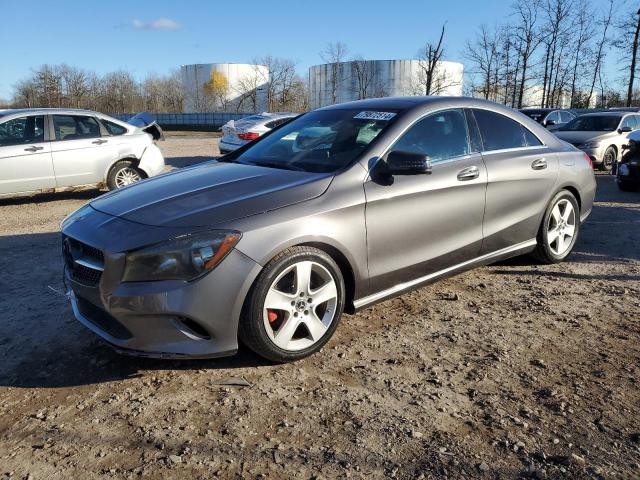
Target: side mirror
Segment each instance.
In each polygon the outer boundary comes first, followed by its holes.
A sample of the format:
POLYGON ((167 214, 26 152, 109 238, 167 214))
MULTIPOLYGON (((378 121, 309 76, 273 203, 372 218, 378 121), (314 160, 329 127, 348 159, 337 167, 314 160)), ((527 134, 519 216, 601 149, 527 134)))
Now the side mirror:
POLYGON ((618 129, 618 133, 622 134, 623 133, 628 133, 632 131, 632 128, 630 127, 622 127, 618 129))
POLYGON ((547 120, 544 122, 544 126, 548 127, 550 126, 554 126, 556 123, 552 120, 547 120))
POLYGON ((388 173, 395 175, 432 174, 432 164, 430 159, 427 155, 412 152, 400 151, 391 151, 386 157, 386 164, 388 173))

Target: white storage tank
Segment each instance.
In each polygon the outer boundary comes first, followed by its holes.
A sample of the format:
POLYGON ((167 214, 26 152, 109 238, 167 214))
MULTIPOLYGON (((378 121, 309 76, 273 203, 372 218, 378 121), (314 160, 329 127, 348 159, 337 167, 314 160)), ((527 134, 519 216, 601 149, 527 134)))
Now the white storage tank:
MULTIPOLYGON (((323 64, 310 67, 309 74, 310 103, 312 108, 318 108, 327 105, 366 98, 393 96, 426 95, 426 76, 424 72, 425 61, 417 60, 353 60, 346 62, 323 64)), ((439 61, 433 75, 431 95, 462 96, 464 67, 460 62, 439 61)))
POLYGON ((181 70, 182 82, 184 93, 183 111, 187 113, 220 111, 261 112, 267 110, 267 87, 269 80, 269 69, 265 65, 232 63, 214 63, 210 64, 200 64, 182 65, 181 70))

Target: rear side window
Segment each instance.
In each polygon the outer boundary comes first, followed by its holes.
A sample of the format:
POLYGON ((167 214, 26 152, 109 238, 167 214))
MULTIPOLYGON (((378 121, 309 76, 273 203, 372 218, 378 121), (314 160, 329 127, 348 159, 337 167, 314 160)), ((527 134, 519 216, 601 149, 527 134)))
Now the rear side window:
POLYGON ((105 120, 102 120, 102 122, 105 127, 110 135, 115 136, 123 135, 123 134, 127 133, 127 129, 124 127, 113 122, 105 120))
POLYGON ((632 129, 633 130, 637 129, 635 115, 631 115, 626 117, 625 117, 621 125, 622 128, 628 127, 632 129))
POLYGON ((53 118, 56 140, 73 140, 80 139, 97 138, 101 136, 99 126, 96 120, 92 117, 76 115, 54 115, 53 118))
POLYGON ((463 109, 453 109, 439 112, 429 115, 420 120, 408 129, 392 146, 390 150, 396 150, 423 154, 429 156, 434 163, 448 159, 469 154, 470 150, 466 124, 463 109))
POLYGON ((566 123, 567 123, 573 119, 574 118, 576 118, 569 112, 562 111, 561 113, 560 111, 561 122, 566 123))
POLYGON ((0 124, 0 146, 9 146, 44 142, 44 116, 26 116, 12 119, 0 124))
POLYGON ((482 138, 484 151, 498 150, 542 145, 542 142, 532 133, 518 122, 501 114, 487 110, 473 109, 474 114, 482 138))

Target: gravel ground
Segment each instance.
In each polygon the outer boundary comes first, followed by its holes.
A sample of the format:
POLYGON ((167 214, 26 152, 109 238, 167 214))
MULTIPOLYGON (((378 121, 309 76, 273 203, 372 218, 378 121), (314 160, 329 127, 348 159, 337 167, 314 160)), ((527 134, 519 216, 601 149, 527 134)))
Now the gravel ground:
MULTIPOLYGON (((640 193, 619 193, 611 177, 599 175, 597 201, 573 254, 561 265, 538 266, 525 258, 476 269, 344 318, 333 340, 319 353, 295 364, 272 365, 243 350, 234 358, 206 361, 162 361, 119 356, 73 319, 67 302, 48 288, 62 289, 58 225, 66 215, 100 193, 90 190, 0 201, 0 475, 11 478, 255 478, 471 478, 640 478, 640 193)), ((171 167, 180 167, 210 158, 217 151, 213 137, 170 136, 161 146, 171 167)))

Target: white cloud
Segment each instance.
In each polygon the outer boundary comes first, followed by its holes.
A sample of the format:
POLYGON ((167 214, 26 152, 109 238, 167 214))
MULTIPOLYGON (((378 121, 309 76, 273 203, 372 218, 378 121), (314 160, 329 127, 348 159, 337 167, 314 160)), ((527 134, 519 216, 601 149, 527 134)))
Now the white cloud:
POLYGON ((138 29, 163 30, 177 30, 183 27, 181 24, 171 19, 165 18, 160 18, 149 22, 145 22, 137 19, 132 20, 132 24, 133 28, 138 29))

